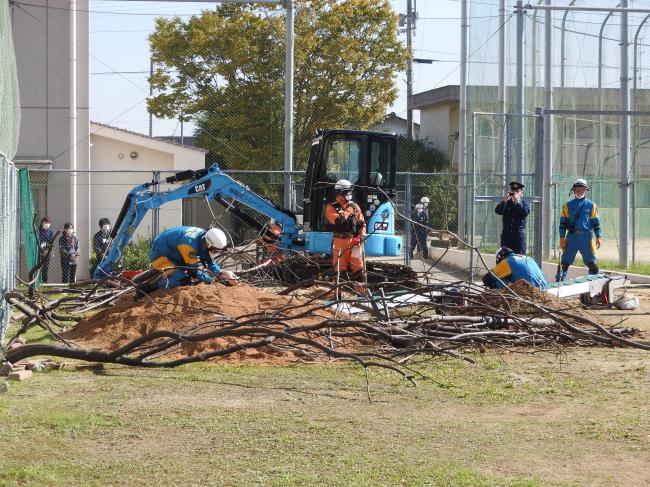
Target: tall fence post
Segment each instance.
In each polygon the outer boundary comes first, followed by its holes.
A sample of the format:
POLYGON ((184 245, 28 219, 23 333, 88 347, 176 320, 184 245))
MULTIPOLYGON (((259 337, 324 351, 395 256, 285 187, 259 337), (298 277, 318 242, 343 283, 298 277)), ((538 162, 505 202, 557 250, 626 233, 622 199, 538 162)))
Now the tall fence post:
POLYGON ((292 200, 292 191, 293 151, 294 125, 293 100, 294 79, 294 0, 285 0, 286 18, 286 45, 285 68, 285 124, 284 157, 284 206, 288 209, 293 209, 292 200))
POLYGON ((636 261, 636 181, 632 180, 630 188, 631 188, 631 204, 632 208, 631 215, 631 236, 632 240, 631 253, 631 261, 634 265, 636 261))
MULTIPOLYGON (((154 208, 152 211, 152 221, 151 236, 152 240, 158 236, 160 229, 160 208, 154 208)), ((153 192, 160 192, 160 171, 153 171, 153 192)))
POLYGON ((543 259, 548 248, 550 228, 549 223, 545 221, 546 209, 548 204, 546 192, 547 188, 548 174, 547 160, 550 161, 550 155, 547 154, 547 136, 546 132, 547 124, 547 118, 543 116, 543 109, 537 106, 536 111, 535 125, 536 129, 535 146, 535 166, 534 183, 535 193, 542 199, 536 209, 534 218, 535 236, 533 258, 541 265, 543 259))
POLYGON ((478 114, 473 112, 472 117, 472 141, 471 174, 471 209, 469 227, 469 240, 471 245, 470 252, 470 281, 474 283, 475 269, 475 231, 476 209, 476 198, 477 194, 476 189, 476 177, 477 155, 477 126, 478 114))
POLYGON ((515 121, 515 144, 516 148, 515 155, 515 173, 517 180, 520 180, 523 172, 523 156, 524 112, 524 58, 523 53, 524 47, 524 18, 525 12, 523 4, 523 0, 517 0, 516 5, 516 30, 517 34, 516 49, 516 87, 515 114, 517 117, 515 121))
POLYGON ((410 256, 411 248, 411 229, 412 225, 410 221, 411 217, 412 182, 412 175, 410 172, 405 174, 405 190, 404 213, 407 219, 405 226, 405 238, 406 244, 405 265, 410 265, 411 260, 410 256))
MULTIPOLYGON (((619 233, 620 237, 619 254, 619 265, 626 270, 629 263, 628 253, 629 241, 629 218, 630 196, 630 148, 629 144, 630 122, 630 113, 625 113, 621 116, 620 145, 620 192, 619 215, 619 233)), ((621 110, 626 112, 630 110, 629 95, 628 52, 628 11, 622 11, 620 24, 620 88, 621 110)), ((628 8, 628 0, 621 0, 621 8, 628 8)))

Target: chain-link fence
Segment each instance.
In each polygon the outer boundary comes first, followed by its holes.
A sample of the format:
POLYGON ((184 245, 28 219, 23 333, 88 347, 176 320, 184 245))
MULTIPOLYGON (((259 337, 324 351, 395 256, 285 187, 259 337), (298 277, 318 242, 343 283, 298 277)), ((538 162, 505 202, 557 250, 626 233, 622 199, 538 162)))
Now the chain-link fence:
POLYGON ((18 209, 18 180, 17 171, 11 161, 15 155, 18 143, 18 134, 20 123, 20 106, 15 55, 13 44, 9 1, 0 1, 0 350, 3 342, 10 316, 11 309, 5 301, 4 294, 14 288, 17 268, 16 252, 17 248, 18 209))
MULTIPOLYGON (((434 262, 441 258, 439 265, 455 272, 469 272, 470 256, 454 235, 457 231, 459 175, 454 173, 403 173, 397 173, 395 193, 396 229, 403 238, 403 254, 395 261, 418 265, 434 262), (410 222, 415 213, 415 206, 425 196, 429 198, 428 225, 433 229, 426 234, 426 252, 419 246, 415 228, 410 222), (414 251, 414 259, 410 260, 409 251, 414 251)), ((174 187, 163 182, 172 173, 161 171, 113 171, 77 172, 75 182, 87 187, 88 205, 72 216, 61 200, 69 197, 72 172, 56 170, 32 170, 30 179, 37 225, 47 216, 55 232, 76 220, 75 235, 79 243, 79 256, 77 260, 77 280, 87 278, 96 260, 93 249, 93 237, 99 230, 99 219, 108 218, 114 223, 128 193, 135 187, 147 182, 159 182, 153 189, 165 191, 174 187)), ((215 201, 198 198, 189 198, 168 203, 148 214, 134 234, 134 241, 146 242, 142 248, 162 230, 179 225, 206 227, 215 223, 229 233, 235 245, 256 238, 258 232, 215 201)), ((282 206, 285 180, 283 171, 235 171, 226 172, 252 191, 282 206)), ((48 272, 43 280, 50 283, 61 282, 63 271, 66 265, 66 257, 61 250, 61 235, 54 243, 48 264, 48 272)), ((304 186, 304 172, 294 172, 292 176, 294 207, 300 215, 304 186)), ((245 214, 263 224, 268 218, 244 207, 245 214)), ((21 272, 26 276, 28 272, 24 257, 21 272)))
POLYGON ((0 156, 0 300, 0 344, 2 344, 11 313, 11 308, 5 301, 4 297, 5 293, 13 289, 15 284, 15 276, 17 272, 17 259, 16 261, 18 238, 18 183, 17 172, 12 163, 0 156))
MULTIPOLYGON (((482 112, 510 113, 533 117, 538 106, 565 112, 552 114, 546 130, 551 129, 550 140, 552 168, 551 193, 551 214, 544 224, 551 228, 550 257, 558 257, 558 222, 562 204, 568 200, 571 183, 578 177, 586 179, 590 185, 589 197, 598 205, 605 235, 599 254, 600 259, 617 263, 622 242, 621 230, 626 213, 629 217, 629 254, 631 262, 650 262, 643 218, 648 209, 647 180, 649 176, 648 151, 650 147, 650 114, 644 113, 650 101, 650 86, 643 58, 648 48, 647 35, 650 24, 646 12, 627 13, 627 41, 621 41, 623 30, 621 13, 605 10, 620 6, 617 0, 596 2, 601 10, 587 11, 590 3, 568 0, 553 0, 554 10, 547 16, 544 10, 537 10, 544 2, 523 2, 523 10, 497 0, 469 0, 469 16, 486 20, 469 24, 467 111, 467 148, 472 148, 473 113, 482 112), (620 111, 631 110, 637 114, 630 116, 629 141, 621 135, 625 133, 620 111), (631 193, 628 206, 621 209, 621 188, 629 185, 631 193), (628 46, 627 57, 621 56, 622 43, 628 46), (624 103, 623 93, 629 94, 629 105, 624 103), (551 86, 546 86, 548 68, 551 86), (620 169, 629 162, 629 171, 620 169), (574 10, 561 10, 564 5, 574 10), (547 53, 551 58, 546 66, 547 53)), ((633 7, 650 8, 649 0, 635 0, 633 7)), ((519 138, 514 130, 511 138, 514 145, 533 139, 519 138)), ((476 127, 477 133, 487 133, 487 127, 476 127)), ((501 160, 504 154, 495 154, 495 160, 501 160)), ((533 154, 524 152, 524 156, 534 158, 533 154)))

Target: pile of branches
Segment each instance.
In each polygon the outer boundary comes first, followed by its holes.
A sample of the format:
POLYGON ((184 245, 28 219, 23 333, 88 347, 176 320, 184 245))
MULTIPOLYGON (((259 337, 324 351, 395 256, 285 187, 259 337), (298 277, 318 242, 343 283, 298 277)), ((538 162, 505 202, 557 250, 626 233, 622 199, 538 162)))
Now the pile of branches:
POLYGON ((607 327, 577 311, 575 306, 559 306, 518 294, 513 290, 490 291, 466 282, 423 285, 405 290, 409 297, 404 303, 404 293, 386 295, 381 288, 366 287, 360 292, 359 283, 343 281, 336 285, 312 279, 284 289, 280 294, 297 293, 302 296, 298 304, 269 312, 232 317, 219 316, 196 323, 181 333, 161 330, 146 334, 113 350, 85 349, 64 340, 59 332, 89 311, 108 306, 117 299, 134 290, 133 282, 125 280, 108 280, 96 283, 90 289, 68 288, 66 297, 48 301, 46 293, 35 298, 19 293, 8 293, 5 299, 24 314, 20 329, 9 345, 31 326, 39 326, 49 331, 59 342, 22 345, 17 348, 6 347, 5 359, 13 363, 34 356, 43 355, 98 362, 147 367, 168 367, 226 357, 246 349, 271 348, 292 353, 301 360, 312 362, 335 359, 349 360, 366 368, 375 366, 390 369, 409 379, 418 375, 411 363, 424 357, 449 356, 472 362, 471 351, 488 348, 525 352, 544 350, 557 352, 575 346, 631 347, 650 351, 650 343, 636 338, 637 330, 620 327, 607 327), (169 357, 185 344, 236 337, 237 343, 180 358, 169 357), (315 284, 321 286, 307 298, 301 292, 302 287, 315 284), (352 316, 346 312, 351 307, 365 312, 352 316), (310 325, 300 325, 297 320, 311 318, 310 325))

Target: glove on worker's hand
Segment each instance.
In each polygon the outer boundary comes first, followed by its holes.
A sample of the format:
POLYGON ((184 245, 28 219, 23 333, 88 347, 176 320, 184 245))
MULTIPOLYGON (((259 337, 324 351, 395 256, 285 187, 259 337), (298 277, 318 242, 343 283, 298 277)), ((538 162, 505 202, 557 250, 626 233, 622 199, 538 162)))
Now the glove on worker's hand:
POLYGON ((565 238, 560 238, 560 247, 562 251, 566 251, 567 245, 567 239, 565 238))
POLYGON ((231 286, 234 286, 238 284, 238 279, 237 275, 233 272, 228 270, 222 270, 219 276, 219 278, 227 284, 231 286))

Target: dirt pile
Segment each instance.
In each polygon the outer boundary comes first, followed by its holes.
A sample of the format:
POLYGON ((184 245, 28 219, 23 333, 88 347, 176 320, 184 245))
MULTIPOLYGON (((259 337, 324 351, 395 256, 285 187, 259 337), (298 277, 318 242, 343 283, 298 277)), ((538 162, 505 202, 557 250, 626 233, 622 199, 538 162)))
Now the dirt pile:
MULTIPOLYGON (((84 348, 103 350, 114 350, 144 335, 161 330, 167 330, 179 333, 205 332, 248 320, 252 322, 261 317, 273 316, 296 317, 289 321, 290 326, 302 326, 315 324, 334 316, 334 310, 317 309, 318 303, 308 305, 299 298, 274 294, 246 285, 231 287, 200 284, 196 286, 181 287, 169 290, 158 290, 151 294, 149 299, 136 303, 132 296, 121 299, 114 306, 78 323, 73 329, 63 334, 64 338, 84 348)), ((272 346, 266 346, 260 349, 242 350, 227 357, 229 361, 238 361, 272 363, 284 363, 296 360, 296 354, 272 346)), ((185 343, 163 358, 168 359, 188 356, 253 340, 247 337, 228 337, 195 343, 185 343)))
MULTIPOLYGON (((544 307, 568 313, 588 319, 597 323, 603 326, 608 326, 598 314, 583 307, 578 297, 567 299, 561 299, 532 285, 526 281, 520 280, 510 284, 509 289, 500 289, 485 295, 486 299, 490 300, 494 299, 491 305, 515 315, 531 317, 544 317, 535 306, 527 303, 518 302, 515 300, 505 299, 509 295, 511 295, 510 290, 514 291, 518 297, 544 307), (502 295, 504 299, 498 299, 502 295)), ((563 317, 570 323, 581 325, 583 323, 570 317, 563 317)))

